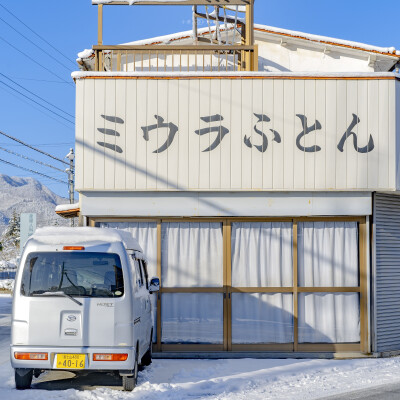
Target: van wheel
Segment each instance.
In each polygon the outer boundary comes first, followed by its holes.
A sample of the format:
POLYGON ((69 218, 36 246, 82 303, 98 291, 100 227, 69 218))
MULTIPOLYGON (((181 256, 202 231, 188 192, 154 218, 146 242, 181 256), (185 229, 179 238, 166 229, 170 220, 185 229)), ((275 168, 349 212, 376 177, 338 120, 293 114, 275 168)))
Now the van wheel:
POLYGON ((26 369, 18 368, 16 369, 15 370, 15 379, 16 389, 19 390, 29 389, 31 386, 31 384, 33 376, 33 369, 26 369))
POLYGON ((122 376, 122 382, 124 391, 133 391, 137 383, 138 369, 138 354, 136 353, 134 369, 133 374, 133 376, 122 376))
POLYGON ((142 365, 144 366, 148 366, 151 364, 152 360, 152 337, 153 335, 151 333, 150 340, 149 348, 142 358, 142 365))

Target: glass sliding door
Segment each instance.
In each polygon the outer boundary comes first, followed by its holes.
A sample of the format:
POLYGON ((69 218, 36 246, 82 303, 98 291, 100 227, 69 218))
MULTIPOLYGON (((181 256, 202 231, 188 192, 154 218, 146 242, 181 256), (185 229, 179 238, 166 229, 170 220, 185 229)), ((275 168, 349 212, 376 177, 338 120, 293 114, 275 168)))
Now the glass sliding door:
MULTIPOLYGON (((124 230, 130 232, 135 239, 136 239, 143 250, 147 260, 147 267, 149 278, 150 279, 157 276, 157 222, 149 221, 138 221, 136 222, 100 222, 99 227, 104 228, 112 228, 124 230)), ((153 343, 157 343, 157 295, 153 293, 150 297, 152 311, 153 327, 153 343)))
POLYGON ((298 335, 299 349, 312 349, 317 344, 351 344, 360 344, 360 275, 358 223, 354 221, 333 221, 319 222, 298 222, 298 278, 299 282, 298 309, 298 335))
POLYGON ((137 238, 147 257, 149 276, 159 276, 161 283, 160 293, 152 296, 154 324, 156 329, 154 333, 155 351, 272 351, 288 352, 329 351, 357 351, 368 352, 367 274, 366 219, 361 217, 321 218, 299 218, 282 221, 252 218, 198 219, 183 218, 178 220, 163 218, 151 221, 98 222, 97 226, 128 230, 137 238))
POLYGON ((257 349, 272 349, 293 350, 293 295, 292 291, 293 281, 293 255, 292 222, 233 222, 231 230, 231 336, 232 350, 240 350, 246 347, 250 350, 252 345, 257 345, 257 349))
POLYGON ((224 290, 223 286, 224 266, 223 222, 163 222, 161 229, 161 266, 162 274, 161 278, 162 286, 161 311, 161 342, 163 351, 173 349, 182 350, 186 348, 201 349, 223 350, 224 340, 224 290))

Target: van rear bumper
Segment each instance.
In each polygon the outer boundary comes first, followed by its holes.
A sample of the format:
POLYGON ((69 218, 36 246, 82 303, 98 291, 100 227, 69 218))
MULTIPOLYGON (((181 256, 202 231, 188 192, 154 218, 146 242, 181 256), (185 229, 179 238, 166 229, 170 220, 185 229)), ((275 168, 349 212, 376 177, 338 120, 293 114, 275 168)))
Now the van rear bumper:
POLYGON ((56 354, 85 354, 85 366, 83 370, 133 370, 135 362, 135 349, 132 347, 118 347, 114 348, 106 347, 55 347, 33 346, 11 346, 10 351, 10 357, 12 368, 27 368, 49 370, 57 370, 82 371, 82 369, 60 368, 56 368, 56 354), (111 354, 128 354, 127 361, 93 361, 93 353, 111 354), (16 360, 14 354, 15 352, 28 353, 48 353, 48 360, 16 360))

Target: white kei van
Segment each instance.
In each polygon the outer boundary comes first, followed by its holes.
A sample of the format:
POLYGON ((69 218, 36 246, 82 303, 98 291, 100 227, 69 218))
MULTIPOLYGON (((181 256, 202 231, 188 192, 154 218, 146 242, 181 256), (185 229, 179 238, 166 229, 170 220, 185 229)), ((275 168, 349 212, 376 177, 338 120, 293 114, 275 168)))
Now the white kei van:
POLYGON ((12 312, 11 363, 15 371, 16 389, 26 389, 30 387, 33 376, 37 377, 45 370, 92 371, 113 371, 121 376, 124 389, 131 390, 135 387, 139 365, 150 365, 152 355, 152 315, 150 294, 159 290, 159 278, 148 279, 146 261, 141 248, 135 239, 127 232, 111 229, 89 228, 40 228, 26 243, 16 277, 12 312))

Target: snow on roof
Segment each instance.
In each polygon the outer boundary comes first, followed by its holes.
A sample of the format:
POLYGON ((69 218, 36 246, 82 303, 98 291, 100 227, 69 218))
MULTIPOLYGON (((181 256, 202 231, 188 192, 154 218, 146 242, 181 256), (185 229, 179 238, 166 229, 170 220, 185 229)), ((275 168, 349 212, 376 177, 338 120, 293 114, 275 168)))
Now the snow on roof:
POLYGON ((357 50, 361 50, 371 52, 379 53, 392 56, 400 56, 400 51, 395 49, 394 47, 382 47, 374 46, 362 43, 345 40, 312 34, 284 29, 264 25, 258 24, 254 25, 256 31, 264 32, 293 38, 302 39, 314 42, 318 42, 323 44, 327 44, 345 47, 357 50))
POLYGON ((89 242, 100 242, 109 243, 122 242, 127 249, 143 252, 143 251, 136 239, 128 232, 116 229, 108 228, 78 227, 46 227, 44 228, 38 228, 32 236, 30 240, 31 240, 39 244, 52 245, 66 245, 81 244, 89 242))
MULTIPOLYGON (((382 47, 374 46, 362 43, 345 40, 295 31, 268 26, 267 25, 255 24, 255 31, 296 39, 306 40, 311 42, 337 46, 354 50, 370 52, 400 58, 400 51, 395 49, 394 47, 382 47)), ((167 44, 172 42, 191 38, 193 34, 192 30, 180 32, 126 43, 123 44, 127 45, 139 45, 162 44, 167 44)), ((78 54, 78 62, 93 57, 94 53, 93 50, 85 50, 78 54)), ((207 35, 210 31, 208 27, 198 29, 198 35, 207 35)), ((233 29, 233 24, 226 24, 227 29, 233 29)), ((213 31, 217 28, 215 27, 211 27, 211 31, 213 31)), ((225 29, 222 23, 219 28, 225 29)))
POLYGON ((339 79, 352 78, 367 79, 371 78, 376 79, 395 79, 400 80, 400 75, 394 72, 313 72, 260 72, 256 71, 252 72, 248 71, 222 72, 195 72, 197 71, 188 72, 184 71, 180 72, 154 72, 150 71, 146 72, 120 71, 103 72, 89 71, 74 71, 71 75, 73 79, 82 79, 94 77, 112 78, 119 77, 123 78, 130 77, 137 78, 135 77, 176 78, 187 78, 212 77, 213 79, 217 77, 226 78, 232 77, 267 78, 289 79, 298 78, 314 78, 318 77, 324 79, 339 79))
POLYGON ((55 209, 56 212, 70 211, 79 209, 79 203, 75 203, 71 204, 65 204, 57 205, 55 209))
MULTIPOLYGON (((136 4, 137 3, 161 3, 159 4, 166 3, 171 3, 173 2, 178 4, 188 2, 188 0, 124 0, 127 4, 132 5, 136 4)), ((101 4, 109 4, 114 2, 117 0, 92 0, 92 4, 96 5, 101 4)))

